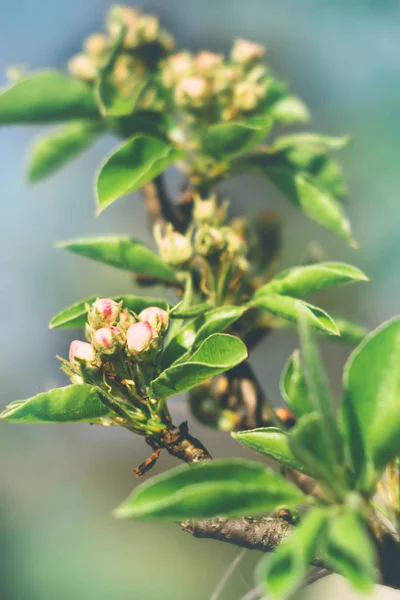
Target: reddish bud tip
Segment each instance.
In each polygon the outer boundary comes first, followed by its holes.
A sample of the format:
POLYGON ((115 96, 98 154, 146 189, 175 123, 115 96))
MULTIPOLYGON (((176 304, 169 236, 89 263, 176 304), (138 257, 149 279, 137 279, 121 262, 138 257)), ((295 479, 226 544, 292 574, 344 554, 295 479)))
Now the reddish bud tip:
POLYGON ((165 332, 168 328, 169 322, 169 317, 168 312, 158 307, 149 307, 141 311, 139 315, 139 320, 142 322, 148 322, 152 328, 165 332))
POLYGON ((155 329, 146 321, 141 321, 130 326, 127 332, 127 349, 130 354, 134 356, 138 356, 150 349, 153 341, 159 337, 155 329))

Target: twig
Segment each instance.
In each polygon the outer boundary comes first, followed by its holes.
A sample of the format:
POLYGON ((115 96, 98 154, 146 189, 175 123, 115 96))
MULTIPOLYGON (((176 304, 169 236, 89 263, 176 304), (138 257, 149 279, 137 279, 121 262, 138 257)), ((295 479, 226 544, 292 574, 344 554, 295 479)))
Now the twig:
POLYGON ((210 599, 211 600, 219 600, 221 594, 226 584, 229 579, 233 574, 235 570, 245 555, 247 551, 246 549, 243 549, 232 562, 231 562, 218 583, 210 599))
POLYGON ((146 209, 152 225, 161 219, 172 224, 177 231, 182 231, 185 219, 180 211, 172 202, 169 197, 165 187, 163 176, 159 175, 152 181, 144 185, 142 189, 145 199, 146 209))
POLYGON ((279 518, 251 518, 244 517, 240 518, 216 518, 197 521, 186 521, 180 525, 185 532, 191 533, 194 537, 212 539, 229 543, 248 549, 269 552, 276 548, 286 537, 292 531, 293 526, 283 519, 279 518))
POLYGON ((256 587, 252 589, 243 596, 242 596, 240 600, 259 600, 261 597, 261 592, 262 594, 260 587, 256 587))

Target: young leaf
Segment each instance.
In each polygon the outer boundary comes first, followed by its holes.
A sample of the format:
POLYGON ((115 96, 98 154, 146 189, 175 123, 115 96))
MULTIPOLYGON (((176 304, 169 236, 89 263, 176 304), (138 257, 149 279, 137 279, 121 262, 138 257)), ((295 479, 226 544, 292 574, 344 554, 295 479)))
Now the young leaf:
POLYGON ((0 419, 17 423, 59 423, 81 421, 93 421, 110 413, 109 409, 102 403, 98 389, 93 386, 85 384, 75 384, 62 388, 54 389, 48 392, 41 393, 24 401, 16 401, 7 406, 0 415, 0 419))
POLYGON ((273 122, 267 117, 253 117, 242 121, 222 123, 210 126, 207 130, 203 140, 203 148, 204 152, 218 160, 226 159, 246 151, 258 144, 263 140, 271 128, 273 122))
POLYGON ((103 163, 98 174, 96 184, 96 192, 99 213, 117 199, 139 188, 146 183, 150 181, 183 156, 183 151, 174 147, 169 143, 159 138, 148 135, 139 134, 126 141, 110 154, 103 163))
POLYGON ((101 112, 103 116, 120 117, 129 115, 133 112, 142 93, 146 87, 147 82, 136 78, 132 78, 124 84, 123 88, 116 84, 112 75, 107 75, 100 78, 95 87, 95 96, 101 112))
POLYGON ((157 378, 151 384, 153 394, 156 399, 164 400, 171 396, 187 391, 212 377, 232 368, 242 362, 247 356, 247 349, 243 342, 237 338, 226 334, 213 334, 208 337, 194 354, 184 362, 168 368, 157 378))
POLYGON ((295 350, 292 354, 285 366, 284 370, 281 377, 280 387, 283 398, 297 418, 299 418, 313 411, 313 406, 311 403, 302 365, 301 363, 299 350, 295 350))
POLYGON ((181 303, 178 303, 170 312, 170 317, 177 319, 189 319, 201 316, 213 309, 213 305, 206 303, 197 304, 190 307, 186 309, 182 308, 181 310, 181 303))
MULTIPOLYGON (((358 478, 365 478, 369 460, 373 461, 379 471, 388 461, 400 452, 400 406, 399 402, 400 392, 400 317, 385 323, 367 336, 350 357, 344 370, 344 395, 341 406, 341 415, 344 432, 355 472, 358 478)), ((363 483, 369 488, 367 482, 363 483)))
POLYGON ((310 401, 318 415, 323 429, 327 447, 330 451, 332 455, 332 466, 337 463, 340 466, 343 462, 343 445, 336 419, 334 404, 322 361, 317 348, 313 339, 309 324, 309 320, 306 312, 302 311, 299 320, 299 331, 301 344, 302 356, 304 363, 304 370, 310 401))
POLYGON ((0 92, 0 125, 25 123, 26 124, 51 123, 81 119, 99 119, 99 114, 90 86, 79 80, 71 78, 55 71, 47 71, 35 73, 21 79, 16 83, 0 92))
POLYGON ((347 146, 350 140, 349 136, 334 137, 311 133, 302 132, 278 137, 273 143, 273 149, 276 151, 288 148, 300 148, 320 153, 329 150, 336 150, 341 149, 347 146))
POLYGON ((297 322, 301 311, 306 315, 307 320, 311 326, 331 335, 339 335, 336 325, 329 315, 321 309, 303 301, 288 296, 277 294, 266 294, 252 300, 248 305, 256 308, 263 309, 291 322, 297 322))
POLYGON ((174 270, 144 244, 127 236, 101 236, 103 237, 84 238, 68 241, 59 242, 57 246, 90 259, 125 270, 137 273, 141 273, 164 280, 175 281, 175 274, 174 270))
POLYGON ((224 331, 233 323, 241 317, 247 309, 246 307, 228 306, 221 306, 210 310, 196 318, 180 329, 179 333, 170 340, 164 351, 162 359, 162 366, 166 368, 179 359, 186 357, 186 353, 195 351, 208 336, 215 333, 220 333, 224 331))
POLYGON ((287 598, 301 584, 309 569, 312 561, 315 557, 329 517, 327 509, 313 508, 307 514, 296 528, 278 547, 273 554, 262 559, 257 569, 257 578, 263 586, 267 594, 268 598, 279 599, 287 598))
POLYGON ((268 113, 268 115, 272 117, 274 121, 281 124, 306 123, 310 121, 310 115, 307 108, 301 99, 293 95, 287 95, 273 104, 268 113))
POLYGON ((32 149, 30 154, 29 163, 28 180, 33 183, 38 181, 52 174, 90 146, 95 141, 102 129, 99 123, 91 121, 78 121, 70 123, 54 133, 46 136, 41 136, 32 149))
MULTIPOLYGON (((95 300, 102 296, 91 296, 80 301, 66 308, 54 316, 50 322, 49 329, 64 328, 83 328, 87 320, 87 315, 86 304, 91 305, 95 300)), ((127 294, 125 295, 112 297, 112 299, 118 302, 123 301, 125 307, 137 313, 150 306, 157 306, 166 310, 168 309, 167 301, 157 298, 137 296, 127 294)))
POLYGON ((368 533, 365 525, 357 514, 346 512, 337 514, 331 518, 328 529, 324 535, 324 539, 321 545, 321 551, 324 558, 324 562, 336 572, 346 577, 357 590, 364 594, 371 592, 374 585, 377 581, 376 556, 372 541, 368 533))
POLYGON ((223 459, 219 460, 204 461, 197 464, 181 466, 155 477, 137 488, 115 511, 116 516, 123 518, 137 518, 173 520, 204 518, 218 516, 234 516, 262 514, 282 504, 293 505, 306 502, 308 498, 292 484, 259 463, 238 459, 223 459))
POLYGON ((351 265, 343 263, 326 262, 316 264, 296 267, 288 269, 280 273, 273 279, 256 290, 254 297, 257 298, 265 294, 274 293, 283 294, 295 297, 309 295, 327 287, 355 282, 368 280, 364 273, 357 268, 351 265))
POLYGON ((292 451, 289 444, 289 437, 287 433, 280 429, 275 427, 269 427, 265 428, 260 428, 247 431, 232 432, 231 436, 243 445, 261 454, 272 458, 281 464, 295 469, 302 472, 307 472, 302 464, 297 460, 292 451))

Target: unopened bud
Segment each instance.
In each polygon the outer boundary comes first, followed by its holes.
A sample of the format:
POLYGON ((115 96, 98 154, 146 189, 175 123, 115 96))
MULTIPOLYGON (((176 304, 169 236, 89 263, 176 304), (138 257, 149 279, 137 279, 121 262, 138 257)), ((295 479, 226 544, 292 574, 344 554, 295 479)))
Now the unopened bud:
POLYGON ((193 254, 193 249, 190 240, 185 236, 173 230, 172 227, 168 228, 164 236, 161 233, 161 229, 157 225, 154 229, 154 233, 159 249, 160 255, 165 262, 177 268, 186 266, 193 254))
POLYGON ((103 58, 107 52, 110 45, 107 37, 103 34, 99 33, 96 33, 91 35, 85 40, 84 45, 84 49, 87 55, 91 57, 96 59, 103 58))
POLYGON ((126 331, 130 326, 136 322, 136 320, 132 313, 127 309, 125 309, 121 311, 121 312, 118 323, 118 327, 124 331, 126 331))
POLYGON ((121 304, 109 298, 103 298, 95 301, 92 305, 88 318, 90 325, 96 328, 108 325, 114 325, 121 311, 121 304))
POLYGON ((208 82, 202 77, 195 76, 182 79, 178 84, 175 91, 175 98, 177 103, 183 106, 190 106, 194 108, 203 108, 208 102, 210 95, 210 90, 208 82))
POLYGON ((149 307, 141 311, 141 312, 138 316, 140 321, 144 322, 148 322, 156 331, 164 333, 168 329, 169 321, 169 317, 168 312, 158 307, 149 307))
POLYGON ((199 71, 205 74, 209 72, 214 69, 222 63, 222 56, 208 51, 202 51, 197 54, 194 60, 195 65, 199 71))
POLYGON ((139 18, 137 26, 138 30, 138 33, 140 37, 140 41, 147 43, 155 42, 158 37, 160 32, 160 28, 159 21, 157 17, 152 15, 144 15, 139 18))
POLYGON ((138 359, 148 358, 158 346, 158 335, 155 329, 146 321, 141 321, 130 326, 127 332, 127 336, 126 345, 128 353, 138 359))
POLYGON ((242 65, 247 65, 253 62, 262 58, 265 52, 264 46, 244 39, 236 39, 233 46, 231 53, 232 61, 242 65))
POLYGON ((234 89, 234 96, 233 100, 234 106, 244 111, 249 111, 254 110, 257 106, 260 99, 260 93, 259 89, 257 85, 251 82, 244 81, 236 85, 234 89))
POLYGON ((117 38, 121 30, 121 21, 126 29, 123 44, 124 48, 134 48, 138 45, 137 23, 140 13, 138 10, 130 7, 117 5, 111 8, 107 20, 107 29, 111 38, 113 39, 117 38))
POLYGON ((210 258, 218 256, 224 249, 226 245, 225 239, 220 230, 209 226, 205 225, 198 229, 195 239, 195 250, 201 255, 210 258))
POLYGON ((207 199, 201 199, 200 196, 195 196, 194 201, 193 213, 193 217, 196 222, 202 224, 215 222, 217 215, 216 196, 213 196, 207 199))
POLYGON ((96 351, 101 355, 110 355, 115 354, 116 351, 121 348, 125 341, 125 336, 122 330, 113 326, 100 328, 96 331, 93 336, 92 344, 96 351))
POLYGON ((91 344, 79 340, 75 340, 70 344, 69 355, 69 359, 72 364, 78 365, 83 362, 84 363, 92 363, 95 359, 95 355, 94 350, 91 344))
POLYGON ((85 54, 81 53, 74 56, 69 60, 68 65, 68 70, 71 75, 76 78, 91 82, 95 80, 97 76, 97 69, 91 57, 85 54))

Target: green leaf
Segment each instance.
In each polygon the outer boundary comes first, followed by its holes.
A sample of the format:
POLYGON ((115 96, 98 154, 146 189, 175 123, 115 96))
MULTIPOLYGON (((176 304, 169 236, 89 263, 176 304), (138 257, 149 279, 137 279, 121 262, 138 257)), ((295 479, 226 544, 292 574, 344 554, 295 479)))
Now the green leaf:
POLYGON ((294 175, 283 168, 279 168, 271 167, 268 171, 268 178, 308 217, 312 220, 325 227, 352 246, 357 246, 352 237, 350 223, 342 208, 335 198, 327 191, 320 189, 315 181, 311 177, 306 174, 298 173, 294 175))
POLYGON ((177 520, 203 518, 218 516, 234 516, 262 514, 282 504, 293 505, 308 500, 295 486, 261 464, 240 459, 222 459, 220 460, 204 461, 197 464, 181 466, 157 476, 138 487, 115 511, 116 515, 121 518, 140 518, 164 520, 177 520))
POLYGON ((349 136, 334 137, 311 133, 301 132, 278 137, 273 143, 273 147, 274 151, 290 148, 300 148, 319 153, 329 150, 336 150, 341 149, 347 146, 350 140, 349 136))
POLYGON ((171 396, 187 391, 212 377, 232 368, 242 362, 247 356, 247 349, 243 342, 238 338, 224 334, 213 334, 204 341, 196 352, 187 360, 175 366, 172 366, 167 369, 157 378, 151 383, 152 391, 156 399, 164 400, 171 396))
POLYGON ((179 333, 170 340, 164 351, 162 359, 162 366, 165 368, 180 359, 186 358, 187 353, 195 351, 207 337, 215 333, 220 333, 224 331, 247 311, 247 307, 227 306, 221 306, 210 310, 196 318, 180 329, 179 333))
POLYGON ((292 451, 289 444, 289 437, 287 433, 280 429, 275 427, 269 427, 265 428, 260 428, 247 431, 232 432, 231 436, 243 445, 261 454, 272 458, 285 466, 290 467, 302 472, 307 472, 302 464, 297 460, 292 451))
POLYGON ((59 242, 57 246, 79 255, 105 264, 136 273, 141 273, 164 280, 175 281, 175 271, 143 243, 131 238, 127 236, 101 236, 103 237, 84 238, 68 241, 59 242))
POLYGON ((95 88, 95 96, 101 112, 103 116, 119 117, 129 115, 133 112, 143 91, 144 91, 147 85, 147 81, 132 78, 123 85, 125 86, 117 85, 114 80, 113 74, 108 74, 99 79, 95 88))
POLYGON ((162 139, 148 135, 137 134, 122 144, 108 156, 100 168, 96 183, 96 193, 99 213, 117 199, 139 188, 158 175, 184 155, 184 151, 176 148, 162 139))
MULTIPOLYGON (((88 297, 66 308, 54 316, 50 322, 49 329, 64 328, 83 328, 87 320, 87 315, 86 304, 91 305, 97 298, 102 297, 97 295, 88 297)), ((166 310, 168 309, 167 301, 157 298, 129 295, 115 296, 111 298, 118 302, 122 301, 125 307, 137 313, 150 306, 157 306, 166 310)))
POLYGON ((344 373, 344 395, 341 405, 341 418, 344 432, 355 472, 358 478, 365 481, 361 484, 370 491, 370 468, 369 461, 373 462, 378 470, 382 469, 389 460, 400 453, 400 339, 400 317, 385 323, 367 336, 363 342, 353 352, 346 365, 344 373))
POLYGON ((257 298, 265 294, 274 293, 297 297, 311 294, 328 287, 360 281, 367 281, 368 279, 362 271, 355 267, 346 263, 326 262, 316 264, 296 267, 288 269, 280 273, 273 279, 256 290, 254 297, 257 298))
POLYGON ((95 141, 102 129, 99 123, 91 121, 77 121, 72 122, 55 132, 49 135, 40 137, 35 143, 30 153, 28 178, 30 182, 34 183, 52 174, 89 147, 95 141))
POLYGON ((323 185, 318 174, 316 175, 306 169, 290 162, 284 152, 276 153, 265 151, 260 151, 235 159, 232 163, 232 173, 239 174, 252 171, 268 179, 296 206, 310 219, 323 226, 344 240, 352 246, 356 246, 351 233, 350 223, 332 189, 332 184, 338 185, 337 181, 329 181, 329 185, 323 185))
POLYGON ((327 524, 329 514, 326 509, 315 508, 310 510, 301 522, 270 556, 263 558, 257 569, 257 578, 263 586, 269 598, 282 599, 286 598, 299 587, 306 575, 317 553, 319 544, 327 524))
POLYGON ((297 322, 301 311, 307 315, 307 319, 310 325, 330 335, 340 335, 334 322, 328 314, 321 309, 303 301, 291 297, 278 294, 266 294, 252 300, 249 306, 263 309, 287 320, 293 322, 297 322))
POLYGON ((41 393, 24 401, 15 401, 8 405, 0 415, 0 419, 17 423, 59 423, 79 421, 94 421, 109 414, 109 409, 102 403, 98 389, 93 386, 85 384, 75 384, 62 388, 54 389, 48 392, 41 393))
POLYGON ((362 520, 357 514, 346 512, 332 517, 321 549, 325 563, 336 572, 346 577, 359 592, 366 594, 372 591, 374 585, 377 581, 377 565, 376 556, 372 541, 362 520))
POLYGON ((213 309, 213 305, 206 303, 197 304, 190 307, 186 309, 181 309, 181 302, 175 306, 170 312, 170 317, 177 319, 189 319, 204 315, 205 313, 209 312, 213 309))
POLYGON ((309 326, 309 319, 307 313, 302 311, 299 320, 299 330, 301 345, 302 357, 304 365, 304 372, 311 403, 319 417, 323 431, 323 436, 327 446, 326 460, 329 460, 332 468, 339 474, 343 463, 343 442, 337 424, 333 397, 331 393, 323 364, 309 326), (331 458, 327 455, 330 454, 331 458))
POLYGON ((309 111, 301 99, 293 95, 287 95, 273 104, 268 114, 278 123, 282 124, 303 123, 309 122, 310 118, 309 111))
POLYGON ((302 365, 301 363, 299 350, 295 350, 292 354, 285 366, 284 370, 281 377, 280 387, 283 398, 297 418, 299 418, 313 411, 313 406, 311 403, 302 365))
POLYGON ((222 160, 237 155, 250 149, 261 142, 270 130, 273 122, 267 117, 253 117, 248 119, 236 122, 220 123, 209 127, 206 132, 203 141, 203 148, 204 152, 218 160, 222 160))
POLYGON ((85 83, 54 71, 48 71, 35 73, 21 79, 16 83, 4 89, 0 95, 0 124, 18 124, 23 123, 27 124, 50 123, 81 119, 99 119, 99 113, 90 87, 85 83))

